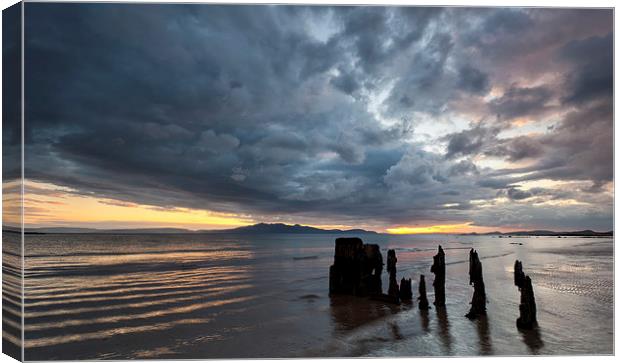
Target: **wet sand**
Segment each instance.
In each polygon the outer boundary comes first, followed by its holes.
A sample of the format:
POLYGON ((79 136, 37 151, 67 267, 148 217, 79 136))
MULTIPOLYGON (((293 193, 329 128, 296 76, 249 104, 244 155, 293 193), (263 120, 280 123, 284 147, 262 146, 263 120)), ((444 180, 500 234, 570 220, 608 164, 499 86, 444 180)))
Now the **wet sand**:
MULTIPOLYGON (((93 235, 27 235, 26 282, 26 360, 70 359, 297 357, 390 356, 443 356, 557 354, 613 354, 613 240, 577 238, 520 238, 521 245, 509 244, 516 240, 474 236, 362 236, 365 242, 380 244, 385 258, 387 248, 395 248, 398 256, 398 277, 414 277, 414 299, 420 272, 427 276, 429 301, 433 302, 432 275, 429 271, 437 244, 441 242, 446 252, 446 309, 420 312, 415 304, 396 306, 366 299, 328 295, 328 270, 333 258, 334 235, 149 235, 127 236, 93 235), (512 280, 512 269, 515 258, 523 261, 525 271, 532 279, 538 307, 539 330, 525 334, 517 329, 519 293, 512 280), (473 290, 468 284, 467 259, 470 247, 478 249, 482 261, 488 301, 486 319, 471 321, 465 318, 473 290)), ((384 291, 387 286, 387 276, 384 272, 384 291)))

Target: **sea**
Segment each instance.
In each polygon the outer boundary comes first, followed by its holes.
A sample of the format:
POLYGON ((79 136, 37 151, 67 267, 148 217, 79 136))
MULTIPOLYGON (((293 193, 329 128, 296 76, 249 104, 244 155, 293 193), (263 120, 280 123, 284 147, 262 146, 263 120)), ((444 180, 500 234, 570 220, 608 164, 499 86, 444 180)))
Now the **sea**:
MULTIPOLYGON (((328 295, 329 266, 333 263, 335 234, 178 234, 111 235, 107 234, 26 234, 25 249, 25 360, 46 360, 331 357, 395 357, 504 355, 613 355, 613 265, 613 238, 544 237, 500 238, 493 236, 359 234, 365 243, 379 243, 385 260, 388 248, 397 253, 397 279, 412 278, 415 301, 420 275, 426 275, 428 300, 433 303, 433 275, 429 272, 439 244, 446 252, 446 309, 419 310, 416 303, 395 305, 366 298, 328 295), (519 313, 519 292, 513 281, 514 260, 522 260, 524 272, 531 277, 537 305, 539 329, 520 332, 515 323, 519 313), (487 299, 487 316, 474 321, 465 318, 473 292, 468 275, 468 253, 474 247, 482 261, 487 299)), ((14 278, 13 288, 3 288, 5 339, 16 332, 20 299, 14 278)), ((18 254, 5 242, 3 273, 11 279, 11 264, 19 263, 18 254)), ((384 270, 383 287, 388 288, 387 274, 384 270)))

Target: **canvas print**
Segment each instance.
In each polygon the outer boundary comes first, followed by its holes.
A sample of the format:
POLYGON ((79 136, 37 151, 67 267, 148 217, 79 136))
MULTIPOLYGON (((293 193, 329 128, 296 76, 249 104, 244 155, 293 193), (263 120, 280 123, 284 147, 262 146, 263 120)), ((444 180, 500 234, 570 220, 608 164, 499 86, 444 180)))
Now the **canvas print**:
POLYGON ((613 8, 565 8, 93 3, 24 3, 3 10, 3 239, 2 334, 3 352, 19 360, 194 359, 233 358, 607 355, 614 354, 613 121, 613 8))

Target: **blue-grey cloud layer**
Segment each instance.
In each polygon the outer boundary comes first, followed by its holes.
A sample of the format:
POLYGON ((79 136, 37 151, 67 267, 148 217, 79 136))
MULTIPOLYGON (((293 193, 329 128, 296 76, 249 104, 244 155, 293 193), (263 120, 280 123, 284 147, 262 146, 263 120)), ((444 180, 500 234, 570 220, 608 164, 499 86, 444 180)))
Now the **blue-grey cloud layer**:
POLYGON ((165 207, 180 206, 248 214, 265 219, 317 220, 353 224, 414 224, 418 221, 472 221, 480 225, 545 225, 551 228, 577 227, 612 228, 611 196, 599 192, 613 179, 612 128, 612 11, 604 10, 242 6, 78 4, 27 4, 26 33, 26 71, 27 177, 72 187, 84 193, 165 207), (543 133, 504 136, 517 119, 550 120, 555 122, 543 133), (519 183, 544 179, 580 182, 581 189, 544 188, 524 189, 519 183), (437 125, 456 119, 469 123, 450 132, 425 132, 421 124, 437 119, 437 125), (500 158, 515 165, 512 170, 479 166, 480 157, 500 158), (577 205, 553 205, 552 200, 573 200, 577 205), (493 204, 497 198, 507 198, 511 203, 493 204))

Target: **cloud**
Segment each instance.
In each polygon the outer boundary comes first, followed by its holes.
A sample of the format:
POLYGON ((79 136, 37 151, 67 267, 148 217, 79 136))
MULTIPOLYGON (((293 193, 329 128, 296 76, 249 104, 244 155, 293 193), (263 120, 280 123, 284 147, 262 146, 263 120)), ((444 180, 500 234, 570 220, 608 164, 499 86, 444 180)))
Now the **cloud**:
POLYGON ((549 90, 542 86, 536 87, 521 87, 513 85, 500 97, 490 102, 490 111, 503 118, 510 119, 519 117, 536 115, 542 113, 546 108, 547 103, 551 100, 552 94, 549 90))
POLYGON ((333 86, 345 93, 349 95, 353 94, 356 90, 360 89, 361 85, 353 74, 341 71, 339 75, 331 79, 330 82, 333 86))
POLYGON ((221 134, 217 135, 213 130, 207 130, 202 132, 200 138, 201 147, 214 153, 225 152, 231 151, 239 146, 240 142, 235 136, 228 134, 221 134))
POLYGON ((426 42, 421 45, 422 48, 405 61, 400 77, 396 77, 388 98, 384 102, 387 117, 401 117, 416 111, 434 114, 440 112, 449 101, 453 92, 455 80, 454 74, 446 69, 446 63, 453 47, 452 35, 447 33, 435 33, 426 42))
POLYGON ((534 193, 530 191, 524 191, 514 187, 511 187, 506 190, 505 191, 506 196, 511 199, 514 200, 521 200, 530 198, 534 196, 534 193))
MULTIPOLYGON (((183 207, 235 213, 271 220, 389 225, 441 221, 513 224, 529 212, 538 216, 551 207, 515 205, 539 198, 580 201, 577 210, 593 212, 583 219, 600 226, 610 216, 608 183, 613 180, 612 97, 610 59, 612 32, 611 11, 566 11, 557 9, 492 9, 387 7, 224 6, 210 5, 50 4, 30 4, 26 26, 26 90, 26 143, 26 177, 69 187, 77 193, 163 208, 183 207), (584 187, 562 193, 552 190, 538 193, 515 184, 546 179, 584 183, 584 187), (511 208, 496 203, 504 195, 514 204, 511 208), (524 127, 511 121, 522 117, 531 121, 524 127), (489 157, 500 166, 484 164, 489 157)), ((544 219, 551 225, 562 225, 559 212, 554 220, 549 213, 544 219)))
POLYGON ((479 70, 469 65, 463 65, 459 70, 458 87, 463 90, 469 92, 479 94, 486 94, 489 90, 489 81, 488 76, 479 70))
POLYGON ((558 52, 559 57, 564 61, 571 63, 574 67, 574 71, 567 75, 565 86, 568 91, 563 99, 564 103, 583 103, 599 97, 610 97, 613 93, 613 35, 610 33, 604 36, 595 36, 580 40, 572 40, 561 48, 558 52))
POLYGON ((495 139, 500 130, 498 127, 487 127, 482 124, 479 124, 473 128, 456 133, 450 134, 445 136, 444 139, 448 141, 446 157, 449 158, 457 156, 461 156, 474 155, 479 153, 490 143, 495 142, 495 139))
POLYGON ((525 159, 535 158, 543 155, 546 150, 540 141, 536 137, 518 136, 517 137, 501 140, 495 140, 493 145, 484 153, 487 155, 503 157, 510 161, 516 162, 525 159))

